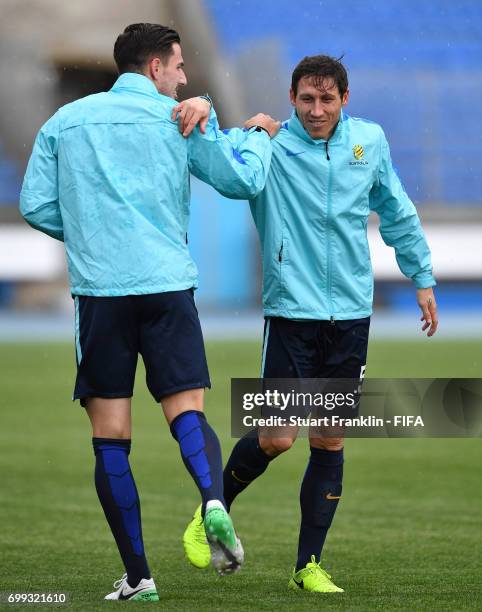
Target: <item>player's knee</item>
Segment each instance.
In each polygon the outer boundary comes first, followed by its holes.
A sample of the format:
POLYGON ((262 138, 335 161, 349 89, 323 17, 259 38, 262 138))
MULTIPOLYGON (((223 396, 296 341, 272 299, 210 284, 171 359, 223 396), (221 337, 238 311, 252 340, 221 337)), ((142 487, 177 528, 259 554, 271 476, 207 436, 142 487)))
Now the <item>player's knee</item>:
POLYGON ((260 446, 265 453, 270 456, 276 456, 285 452, 291 448, 294 442, 294 439, 289 437, 281 437, 269 438, 262 435, 259 440, 260 446))
POLYGON ((120 439, 130 439, 131 435, 131 417, 130 419, 131 402, 130 398, 116 398, 112 399, 102 398, 86 398, 85 405, 87 413, 91 422, 93 436, 97 438, 120 439))
POLYGON ((130 423, 126 422, 122 419, 98 419, 94 418, 92 421, 92 429, 93 437, 111 439, 131 439, 131 430, 130 423))
POLYGON ((93 431, 93 437, 99 438, 114 439, 131 439, 131 433, 129 429, 122 427, 118 427, 115 425, 105 425, 97 427, 94 426, 93 431))
POLYGON ((326 438, 309 438, 310 446, 324 450, 333 451, 338 451, 344 448, 344 438, 342 437, 337 438, 333 437, 328 437, 326 438))

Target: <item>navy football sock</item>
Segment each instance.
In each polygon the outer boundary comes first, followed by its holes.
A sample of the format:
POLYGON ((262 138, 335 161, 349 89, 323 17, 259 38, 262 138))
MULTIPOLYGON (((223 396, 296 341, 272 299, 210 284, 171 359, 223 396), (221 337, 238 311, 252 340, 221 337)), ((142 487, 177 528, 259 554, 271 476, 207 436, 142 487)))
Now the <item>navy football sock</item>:
POLYGON ((207 501, 218 499, 224 504, 222 477, 222 460, 220 443, 214 431, 208 423, 204 414, 198 411, 191 410, 182 413, 173 420, 170 426, 172 434, 179 444, 183 461, 201 493, 202 501, 202 514, 204 517, 207 501))
POLYGON ((312 554, 319 560, 328 530, 332 522, 342 490, 343 464, 343 449, 336 451, 323 450, 311 447, 311 454, 301 487, 300 495, 301 515, 301 522, 296 570, 303 568, 311 559, 312 554))
POLYGON ((135 588, 141 579, 151 577, 144 551, 142 535, 140 506, 138 494, 133 476, 130 469, 128 458, 131 440, 94 438, 92 440, 96 458, 95 475, 95 484, 99 499, 116 542, 127 573, 128 584, 135 588))
POLYGON ((266 470, 270 461, 275 458, 267 455, 260 447, 257 432, 255 437, 251 431, 237 442, 232 451, 223 473, 224 487, 224 493, 226 504, 228 511, 237 495, 242 492, 245 488, 266 470))

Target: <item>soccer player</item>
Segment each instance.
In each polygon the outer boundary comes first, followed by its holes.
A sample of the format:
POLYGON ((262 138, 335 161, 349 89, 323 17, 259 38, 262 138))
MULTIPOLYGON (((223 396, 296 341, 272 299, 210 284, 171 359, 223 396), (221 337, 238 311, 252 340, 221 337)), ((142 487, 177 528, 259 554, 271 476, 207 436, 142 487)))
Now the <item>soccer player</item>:
MULTIPOLYGON (((251 210, 260 238, 263 263, 263 298, 265 321, 261 376, 268 378, 364 378, 370 319, 372 311, 373 280, 366 232, 368 216, 372 210, 380 216, 380 232, 386 244, 393 247, 402 273, 413 281, 418 303, 422 311, 423 329, 431 337, 438 325, 430 252, 415 207, 407 195, 392 165, 387 141, 380 125, 344 114, 349 95, 347 72, 339 60, 321 55, 304 58, 293 71, 290 98, 294 110, 274 140, 271 166, 264 191, 251 200, 251 210)), ((343 459, 343 436, 333 437, 310 430, 310 454, 300 491, 301 518, 297 561, 288 585, 291 589, 315 592, 342 592, 320 565, 321 552, 342 493, 343 459)), ((224 493, 228 510, 238 494, 266 470, 272 460, 291 447, 297 435, 297 428, 286 429, 281 436, 268 429, 261 429, 256 436, 248 435, 236 442, 224 471, 224 493)), ((202 538, 203 527, 198 508, 184 535, 184 546, 189 560, 199 568, 209 564, 209 550, 202 538)), ((242 130, 235 129, 227 133, 238 146, 246 136, 242 130)))
POLYGON ((215 569, 221 574, 235 571, 243 561, 243 550, 224 505, 221 454, 218 438, 203 414, 203 392, 210 384, 202 334, 192 292, 197 285, 197 270, 186 245, 189 216, 189 171, 232 198, 253 198, 263 188, 271 157, 270 137, 280 126, 270 118, 259 114, 259 121, 236 152, 219 128, 209 101, 199 98, 182 118, 185 136, 198 121, 200 108, 206 111, 201 127, 205 135, 198 130, 186 141, 171 118, 179 86, 187 84, 179 35, 170 28, 155 24, 132 24, 117 39, 113 53, 120 75, 110 91, 85 97, 59 109, 38 132, 23 184, 20 202, 21 213, 31 226, 65 243, 71 291, 75 302, 77 377, 73 396, 85 407, 92 424, 96 490, 126 570, 106 599, 159 600, 143 545, 139 497, 129 463, 131 440, 131 400, 138 354, 142 355, 146 368, 148 389, 162 408, 185 465, 201 494, 203 518, 215 569))

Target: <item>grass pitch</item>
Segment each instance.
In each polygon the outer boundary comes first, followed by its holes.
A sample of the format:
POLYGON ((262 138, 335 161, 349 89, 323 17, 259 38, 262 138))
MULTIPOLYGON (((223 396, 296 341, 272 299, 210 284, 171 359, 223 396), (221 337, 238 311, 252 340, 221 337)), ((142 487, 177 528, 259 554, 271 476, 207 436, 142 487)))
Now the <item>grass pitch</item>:
MULTIPOLYGON (((324 549, 323 564, 346 593, 321 596, 287 591, 287 582, 296 554, 299 515, 298 492, 307 457, 307 440, 301 439, 234 503, 232 515, 246 549, 246 563, 240 574, 219 580, 211 570, 192 570, 183 557, 181 539, 184 528, 198 502, 197 492, 182 464, 176 443, 172 440, 160 410, 147 393, 140 366, 134 402, 134 425, 131 463, 141 497, 145 546, 160 597, 159 607, 164 610, 315 610, 449 610, 482 609, 481 586, 481 443, 479 439, 431 439, 347 440, 344 494, 324 549)), ((4 344, 0 346, 1 407, 0 452, 1 478, 1 556, 0 591, 70 593, 69 610, 99 610, 113 604, 101 600, 124 571, 97 499, 93 483, 93 459, 88 421, 78 404, 69 402, 74 376, 74 347, 62 344, 4 344)), ((440 342, 434 339, 424 342, 374 342, 370 343, 368 376, 474 377, 482 372, 482 344, 475 342, 440 342)), ((206 410, 221 439, 225 458, 234 441, 229 438, 229 377, 258 376, 260 343, 219 342, 207 344, 214 389, 207 394, 206 410)))

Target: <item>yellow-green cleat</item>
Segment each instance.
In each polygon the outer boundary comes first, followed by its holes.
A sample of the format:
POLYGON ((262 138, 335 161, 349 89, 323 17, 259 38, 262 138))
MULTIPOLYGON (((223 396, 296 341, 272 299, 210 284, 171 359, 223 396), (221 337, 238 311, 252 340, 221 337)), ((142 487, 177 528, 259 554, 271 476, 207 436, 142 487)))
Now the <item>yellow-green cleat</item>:
POLYGON ((186 556, 191 564, 200 569, 204 569, 209 566, 211 559, 211 551, 206 536, 203 519, 201 513, 201 505, 199 505, 195 512, 193 517, 186 529, 183 536, 183 543, 186 556))
POLYGON ((288 588, 298 591, 301 590, 318 593, 327 593, 344 592, 344 590, 333 583, 329 574, 321 568, 314 555, 312 555, 311 560, 305 567, 297 572, 293 569, 293 574, 288 584, 288 588))

